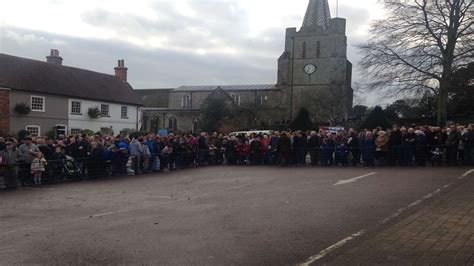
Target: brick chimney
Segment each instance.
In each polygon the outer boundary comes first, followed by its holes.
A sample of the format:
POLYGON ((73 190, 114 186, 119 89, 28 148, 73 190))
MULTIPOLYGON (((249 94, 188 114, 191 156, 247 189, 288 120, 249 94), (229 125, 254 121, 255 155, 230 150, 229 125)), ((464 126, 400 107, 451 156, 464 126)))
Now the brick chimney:
POLYGON ((56 49, 51 49, 50 54, 50 56, 47 56, 46 59, 47 59, 47 63, 49 63, 61 66, 62 64, 63 58, 59 56, 59 51, 56 49))
POLYGON ((124 60, 122 59, 120 60, 118 60, 118 66, 114 68, 115 70, 115 76, 120 78, 122 81, 126 82, 127 80, 127 75, 128 67, 127 69, 124 65, 124 60))

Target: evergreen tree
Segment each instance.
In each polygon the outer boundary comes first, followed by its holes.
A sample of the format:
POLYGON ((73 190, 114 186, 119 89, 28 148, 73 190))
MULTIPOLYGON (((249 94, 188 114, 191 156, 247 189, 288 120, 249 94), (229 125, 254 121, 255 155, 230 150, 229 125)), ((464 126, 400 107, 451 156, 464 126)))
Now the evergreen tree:
POLYGON ((379 127, 380 127, 385 130, 386 129, 390 128, 390 125, 388 121, 384 112, 380 106, 376 106, 372 112, 369 115, 366 120, 362 123, 361 128, 366 129, 373 129, 379 127))
POLYGON ((227 102, 222 99, 215 97, 217 98, 208 98, 204 104, 201 110, 202 116, 202 130, 209 132, 216 131, 221 127, 223 122, 231 118, 233 113, 227 102))
POLYGON ((304 108, 301 108, 298 114, 295 119, 294 119, 290 125, 291 130, 311 130, 315 128, 315 126, 311 120, 310 117, 308 110, 304 108))

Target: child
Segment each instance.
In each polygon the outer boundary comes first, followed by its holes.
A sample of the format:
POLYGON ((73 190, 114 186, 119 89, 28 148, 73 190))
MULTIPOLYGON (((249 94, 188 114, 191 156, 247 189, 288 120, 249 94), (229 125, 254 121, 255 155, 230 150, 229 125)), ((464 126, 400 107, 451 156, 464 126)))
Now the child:
POLYGON ((211 165, 215 165, 216 163, 217 156, 216 155, 217 148, 216 147, 214 144, 211 144, 209 147, 209 162, 211 165))
POLYGON ((340 143, 336 145, 336 152, 335 156, 336 160, 335 165, 337 166, 341 165, 342 166, 347 166, 348 164, 348 150, 344 143, 340 143))
POLYGON ((42 174, 45 170, 45 166, 47 165, 47 161, 44 158, 43 154, 40 152, 39 151, 36 155, 36 158, 32 161, 31 166, 31 172, 33 176, 35 185, 41 185, 41 178, 42 174))

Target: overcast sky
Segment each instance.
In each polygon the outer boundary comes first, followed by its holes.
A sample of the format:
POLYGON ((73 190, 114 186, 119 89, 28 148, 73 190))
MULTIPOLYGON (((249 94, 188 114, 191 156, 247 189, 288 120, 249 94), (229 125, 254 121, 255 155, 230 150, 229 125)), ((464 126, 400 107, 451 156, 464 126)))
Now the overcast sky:
MULTIPOLYGON (((182 85, 269 84, 276 83, 277 70, 277 59, 284 50, 285 27, 301 27, 308 0, 153 0, 79 0, 0 0, 0 52, 44 61, 51 48, 57 48, 64 59, 63 64, 112 74, 117 59, 124 59, 129 71, 129 81, 135 89, 176 87, 182 85)), ((383 11, 377 0, 339 0, 339 16, 347 19, 348 50, 349 58, 354 64, 354 74, 356 81, 362 81, 357 72, 358 53, 353 46, 366 38, 369 25, 372 20, 383 17, 383 11)), ((332 16, 336 17, 336 0, 329 0, 332 16)), ((372 95, 366 103, 372 106, 379 98, 372 95)))

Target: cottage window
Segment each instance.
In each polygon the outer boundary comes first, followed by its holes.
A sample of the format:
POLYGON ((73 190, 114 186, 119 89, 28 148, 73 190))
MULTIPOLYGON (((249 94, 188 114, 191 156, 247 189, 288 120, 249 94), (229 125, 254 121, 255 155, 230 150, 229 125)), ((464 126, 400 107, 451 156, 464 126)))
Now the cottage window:
POLYGON ((37 111, 44 112, 45 110, 45 97, 35 96, 31 96, 31 110, 33 111, 37 111))
POLYGON ((74 114, 81 114, 81 102, 79 101, 72 101, 71 104, 71 113, 74 114))
POLYGON ((25 131, 28 131, 30 135, 35 137, 40 136, 40 126, 34 125, 27 125, 25 129, 27 130, 25 131))
POLYGON ((101 116, 104 117, 109 117, 109 105, 103 104, 101 106, 101 116))
POLYGON ((128 119, 128 107, 126 106, 121 106, 121 118, 124 119, 128 119))

